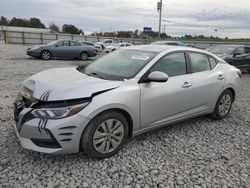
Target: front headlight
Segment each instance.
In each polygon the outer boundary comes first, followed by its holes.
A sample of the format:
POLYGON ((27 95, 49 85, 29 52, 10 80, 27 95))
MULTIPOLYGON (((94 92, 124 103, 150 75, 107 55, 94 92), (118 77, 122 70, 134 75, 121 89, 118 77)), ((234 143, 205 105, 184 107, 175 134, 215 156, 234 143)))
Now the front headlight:
POLYGON ((25 87, 22 87, 16 98, 16 101, 22 101, 23 99, 23 97, 29 100, 34 102, 34 101, 38 100, 37 99, 33 97, 33 92, 29 89, 25 87))
POLYGON ((88 102, 77 105, 68 107, 55 108, 51 108, 35 109, 32 112, 33 115, 38 118, 49 119, 56 119, 65 118, 74 115, 78 113, 90 103, 88 102))

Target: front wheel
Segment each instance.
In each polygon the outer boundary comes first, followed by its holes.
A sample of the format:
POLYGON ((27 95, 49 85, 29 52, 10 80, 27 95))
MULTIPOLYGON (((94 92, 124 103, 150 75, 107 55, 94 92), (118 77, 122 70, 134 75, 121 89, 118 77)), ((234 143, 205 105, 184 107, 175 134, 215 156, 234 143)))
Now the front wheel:
POLYGON ((49 60, 51 57, 51 53, 47 50, 45 50, 41 52, 41 59, 45 60, 49 60))
POLYGON ((217 101, 214 111, 211 115, 214 119, 222 119, 226 117, 229 113, 230 112, 233 101, 233 95, 231 91, 227 89, 227 90, 224 91, 220 96, 217 101))
POLYGON ((116 154, 126 142, 128 137, 128 123, 125 117, 120 113, 116 111, 109 111, 102 113, 95 117, 87 126, 82 136, 81 141, 81 148, 87 155, 91 157, 100 159, 110 157, 116 154))
POLYGON ((80 55, 80 59, 84 61, 88 60, 88 54, 86 52, 82 52, 80 55))

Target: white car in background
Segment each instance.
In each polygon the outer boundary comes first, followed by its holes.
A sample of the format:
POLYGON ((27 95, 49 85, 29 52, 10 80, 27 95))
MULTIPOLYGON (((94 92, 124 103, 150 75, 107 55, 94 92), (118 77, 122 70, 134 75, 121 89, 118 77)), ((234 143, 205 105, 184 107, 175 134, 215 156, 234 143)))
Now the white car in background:
POLYGON ((101 45, 103 49, 110 45, 114 44, 115 43, 114 40, 110 39, 104 39, 101 41, 96 43, 96 44, 101 45))
POLYGON ((78 41, 84 44, 95 48, 96 49, 96 53, 102 52, 103 49, 101 45, 94 43, 90 41, 78 41))
POLYGON ((112 45, 108 46, 105 48, 105 52, 108 53, 116 50, 121 48, 126 47, 132 46, 132 44, 123 42, 124 43, 116 43, 112 45))

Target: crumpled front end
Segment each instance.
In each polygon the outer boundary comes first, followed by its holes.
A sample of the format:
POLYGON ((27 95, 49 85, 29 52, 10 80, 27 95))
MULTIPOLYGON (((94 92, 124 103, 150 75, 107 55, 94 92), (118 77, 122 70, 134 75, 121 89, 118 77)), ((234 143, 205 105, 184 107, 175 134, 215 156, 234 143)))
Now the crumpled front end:
POLYGON ((52 119, 40 117, 36 117, 35 111, 40 108, 41 104, 39 104, 39 101, 32 97, 28 99, 24 97, 19 95, 14 103, 14 118, 16 123, 15 128, 18 137, 23 148, 30 150, 44 153, 55 154, 61 154, 74 153, 79 152, 79 145, 82 131, 87 124, 89 120, 86 118, 77 114, 68 117, 52 119))

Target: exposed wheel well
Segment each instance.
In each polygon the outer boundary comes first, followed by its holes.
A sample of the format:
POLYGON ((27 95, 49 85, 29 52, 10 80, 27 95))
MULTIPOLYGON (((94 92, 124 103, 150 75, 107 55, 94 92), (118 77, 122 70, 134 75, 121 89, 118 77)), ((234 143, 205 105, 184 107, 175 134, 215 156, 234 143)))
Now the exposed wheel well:
POLYGON ((89 55, 87 51, 83 51, 79 54, 82 55, 80 54, 85 53, 89 55))
POLYGON ((232 88, 227 88, 227 90, 231 91, 231 92, 233 96, 233 102, 235 99, 235 90, 232 88))
POLYGON ((50 50, 45 49, 41 51, 40 54, 40 55, 45 51, 49 52, 52 57, 52 54, 50 50))

